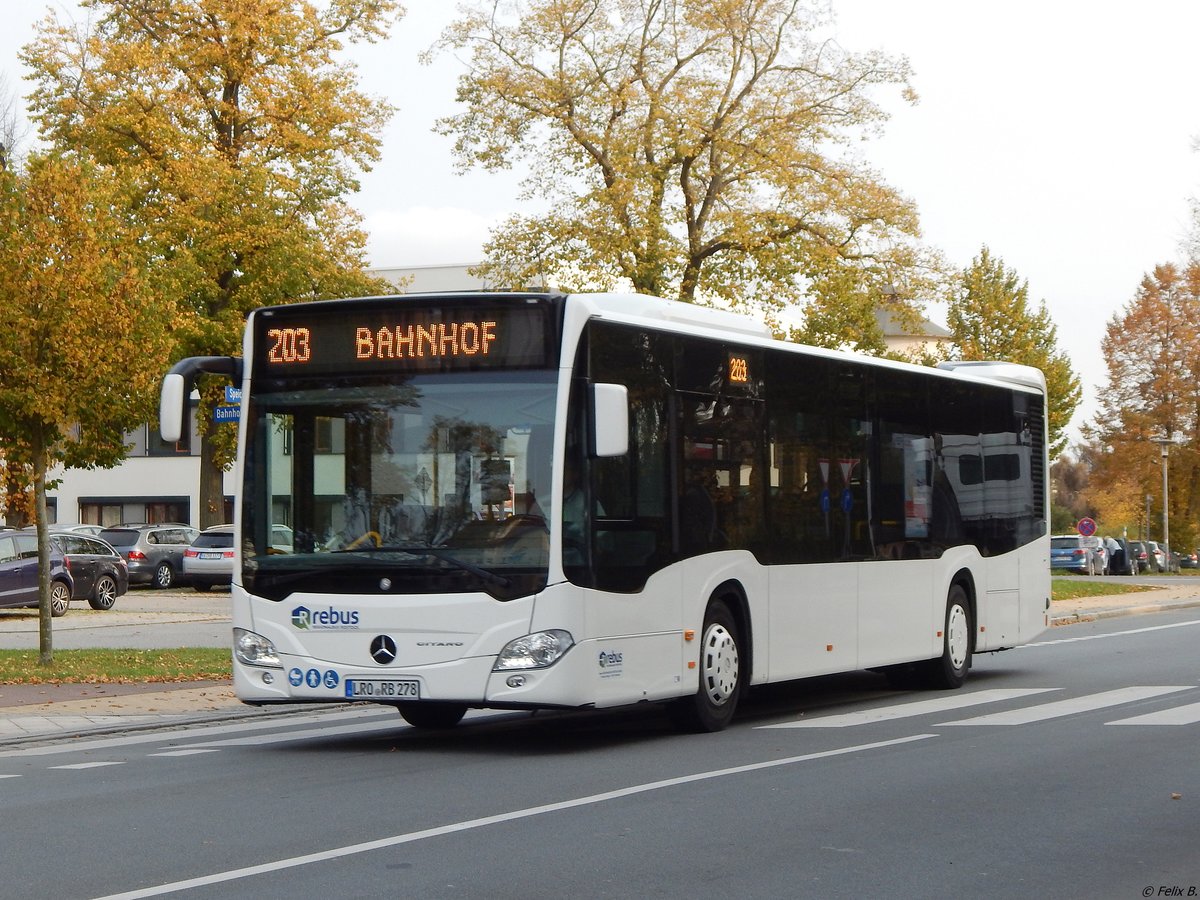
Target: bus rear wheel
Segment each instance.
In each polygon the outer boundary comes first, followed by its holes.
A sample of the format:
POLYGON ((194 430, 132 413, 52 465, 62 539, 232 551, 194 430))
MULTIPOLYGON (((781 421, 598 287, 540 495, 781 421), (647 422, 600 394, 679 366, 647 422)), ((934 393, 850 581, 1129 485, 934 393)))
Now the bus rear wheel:
POLYGON ((408 724, 416 728, 441 730, 453 728, 461 721, 467 710, 467 705, 442 702, 403 702, 396 705, 400 714, 408 724))
POLYGON ((677 725, 684 730, 696 732, 715 732, 724 729, 732 720, 741 694, 742 684, 739 662, 739 632, 736 620, 723 600, 712 600, 707 610, 703 629, 699 663, 700 683, 697 692, 692 696, 675 701, 672 707, 672 715, 677 725))

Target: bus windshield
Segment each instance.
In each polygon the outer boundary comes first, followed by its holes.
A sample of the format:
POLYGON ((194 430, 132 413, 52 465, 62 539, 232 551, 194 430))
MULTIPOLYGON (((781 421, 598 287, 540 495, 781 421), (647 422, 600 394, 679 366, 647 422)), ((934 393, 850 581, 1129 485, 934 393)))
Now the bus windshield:
POLYGON ((437 374, 343 379, 265 379, 255 383, 248 408, 242 517, 244 584, 253 594, 280 600, 297 591, 354 594, 487 592, 501 600, 530 594, 544 587, 547 574, 551 456, 557 373, 552 370, 437 374))

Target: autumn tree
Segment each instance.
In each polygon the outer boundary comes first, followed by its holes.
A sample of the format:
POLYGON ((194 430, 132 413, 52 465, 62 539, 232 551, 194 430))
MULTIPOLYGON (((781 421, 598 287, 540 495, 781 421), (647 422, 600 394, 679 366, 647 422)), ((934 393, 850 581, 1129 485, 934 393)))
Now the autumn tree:
POLYGON ((1196 317, 1200 304, 1200 262, 1182 268, 1173 264, 1161 264, 1143 279, 1133 299, 1108 321, 1102 346, 1107 372, 1095 419, 1082 430, 1090 453, 1092 497, 1107 519, 1136 522, 1144 520, 1143 504, 1149 495, 1161 515, 1161 449, 1152 439, 1180 434, 1184 443, 1169 449, 1169 516, 1177 543, 1197 539, 1195 522, 1200 511, 1200 449, 1196 446, 1200 414, 1200 326, 1196 317))
POLYGON ((125 455, 124 433, 149 417, 170 344, 168 323, 176 319, 169 301, 151 297, 152 286, 145 276, 145 259, 120 211, 128 206, 113 173, 69 158, 37 155, 22 172, 0 172, 0 387, 0 439, 9 476, 34 489, 40 565, 40 661, 52 662, 46 498, 47 473, 54 465, 89 468, 113 465, 125 455))
POLYGON ((1078 521, 1085 517, 1099 518, 1100 514, 1089 498, 1089 482, 1090 468, 1088 462, 1066 453, 1060 455, 1050 467, 1051 499, 1051 533, 1073 532, 1078 521))
POLYGON ((23 125, 17 100, 4 74, 0 72, 0 170, 10 169, 26 131, 23 125))
POLYGON ((493 0, 465 9, 440 43, 465 55, 469 68, 457 85, 462 111, 441 121, 462 165, 499 169, 518 162, 529 165, 525 196, 530 210, 516 214, 490 236, 485 267, 493 281, 517 286, 549 281, 599 289, 624 284, 639 292, 777 311, 786 305, 853 292, 883 298, 883 284, 908 286, 919 260, 917 215, 912 205, 845 150, 848 142, 875 131, 887 117, 874 98, 880 85, 908 91, 909 65, 878 52, 855 55, 818 36, 827 19, 823 4, 800 0, 493 0))
POLYGON ((1037 367, 1044 373, 1047 384, 1049 451, 1053 460, 1067 445, 1066 430, 1081 398, 1081 385, 1068 356, 1057 346, 1057 329, 1043 301, 1034 308, 1028 299, 1028 283, 985 247, 960 276, 949 297, 946 324, 953 337, 949 351, 952 358, 966 360, 1003 360, 1037 367))
MULTIPOLYGON (((237 355, 245 313, 259 305, 385 291, 386 285, 365 275, 365 236, 344 197, 358 188, 357 174, 379 157, 379 134, 391 109, 357 89, 353 67, 336 59, 345 42, 378 39, 401 10, 393 0, 172 0, 81 0, 92 24, 86 29, 47 16, 21 57, 33 71, 32 115, 45 140, 115 168, 139 190, 132 200, 163 291, 193 313, 179 330, 175 355, 237 355)), ((213 429, 209 412, 221 386, 206 385, 201 421, 201 526, 223 521, 221 472, 231 458, 232 434, 213 429)))

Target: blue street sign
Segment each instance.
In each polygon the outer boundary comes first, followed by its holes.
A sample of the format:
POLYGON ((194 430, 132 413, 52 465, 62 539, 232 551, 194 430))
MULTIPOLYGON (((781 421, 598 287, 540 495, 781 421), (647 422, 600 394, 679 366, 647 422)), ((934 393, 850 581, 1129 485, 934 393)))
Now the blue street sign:
POLYGON ((218 423, 223 422, 236 422, 239 418, 240 408, 236 406, 216 406, 213 411, 213 421, 218 423))
POLYGON ((238 388, 228 385, 225 388, 225 402, 228 404, 240 404, 242 391, 238 388))

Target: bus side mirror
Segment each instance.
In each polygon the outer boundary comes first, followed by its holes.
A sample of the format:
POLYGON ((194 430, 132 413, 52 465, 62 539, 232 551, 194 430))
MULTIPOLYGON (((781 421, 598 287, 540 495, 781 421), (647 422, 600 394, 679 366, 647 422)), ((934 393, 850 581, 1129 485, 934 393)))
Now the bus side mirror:
POLYGON ((596 457, 613 457, 625 455, 629 448, 629 412, 627 388, 623 385, 598 383, 591 385, 592 424, 593 446, 592 455, 596 457))
POLYGON ((177 442, 181 439, 184 404, 185 379, 182 374, 170 373, 165 376, 161 387, 159 415, 161 436, 163 441, 169 444, 177 442))
POLYGON ((203 373, 227 376, 235 386, 242 384, 243 362, 240 358, 207 356, 186 358, 176 363, 164 377, 161 389, 159 414, 161 438, 167 443, 175 443, 181 439, 185 418, 186 402, 196 375, 203 373))

